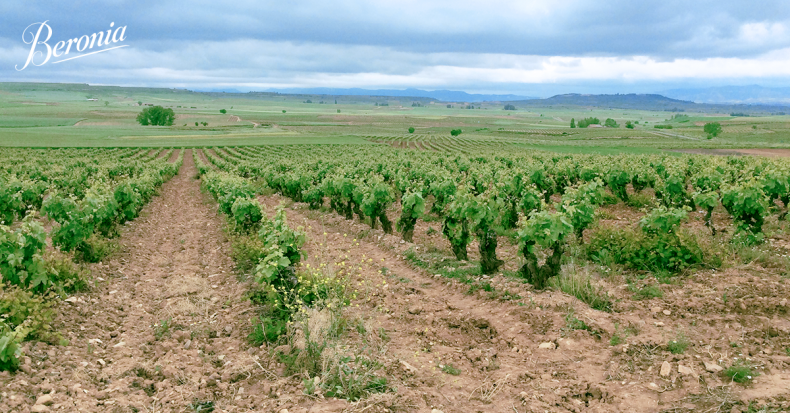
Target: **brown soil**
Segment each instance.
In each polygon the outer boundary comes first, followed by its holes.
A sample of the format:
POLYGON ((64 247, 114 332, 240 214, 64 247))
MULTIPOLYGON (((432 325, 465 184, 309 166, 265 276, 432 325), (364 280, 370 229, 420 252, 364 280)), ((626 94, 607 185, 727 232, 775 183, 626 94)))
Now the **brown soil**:
MULTIPOLYGON (((663 285, 664 297, 638 301, 618 277, 600 278, 593 267, 576 268, 578 272, 587 273, 616 300, 614 313, 600 312, 559 291, 534 292, 528 285, 499 275, 488 280, 496 291, 520 295, 519 299, 503 302, 500 295, 479 291, 467 296, 468 286, 430 274, 408 263, 403 254, 410 248, 441 250, 445 248, 418 228, 414 245, 335 214, 307 210, 305 206, 275 195, 259 198, 270 208, 284 202, 292 226, 302 225, 308 230, 307 250, 312 264, 342 261, 356 263, 371 259, 388 270, 381 276, 378 264, 359 268, 359 280, 372 286, 370 303, 361 303, 356 314, 366 320, 365 325, 387 330, 390 340, 379 359, 399 390, 392 405, 408 411, 478 412, 523 411, 677 412, 745 410, 750 400, 782 409, 790 408, 790 358, 784 353, 790 345, 788 286, 779 269, 767 269, 754 264, 717 272, 704 270, 683 278, 677 285, 663 285), (729 367, 735 357, 749 359, 761 374, 748 386, 734 384, 720 373, 707 372, 703 362, 729 367), (690 339, 689 347, 683 354, 671 354, 666 345, 680 334, 690 339), (568 329, 565 317, 571 309, 593 332, 568 329), (462 371, 457 377, 442 372, 437 366, 450 363, 462 371), (659 374, 664 361, 671 367, 666 377, 659 374), (540 349, 541 343, 551 343, 556 349, 540 349), (612 346, 614 335, 623 341, 612 346)), ((300 412, 312 402, 297 394, 290 410, 300 412)), ((366 404, 357 404, 348 411, 362 411, 366 404)), ((505 260, 519 262, 514 256, 505 260)), ((504 245, 503 252, 514 248, 504 245)), ((628 211, 610 211, 618 215, 628 211)))
MULTIPOLYGON (((290 226, 304 226, 307 233, 307 265, 349 270, 360 295, 347 310, 347 319, 361 322, 367 334, 351 327, 341 340, 354 354, 374 352, 392 391, 354 402, 304 395, 304 376, 283 377, 283 366, 272 355, 273 346, 250 347, 246 339, 254 309, 245 296, 248 286, 237 281, 217 208, 200 193, 193 157, 196 151, 188 149, 180 173, 164 186, 136 221, 124 226, 118 241, 122 250, 104 263, 90 266, 97 286, 59 305, 55 329, 70 341, 66 347, 27 342, 22 372, 0 374, 0 411, 29 412, 44 393, 53 397, 47 411, 121 412, 186 412, 190 403, 213 401, 217 412, 377 412, 394 411, 425 412, 636 412, 745 411, 750 400, 782 412, 790 409, 790 309, 788 283, 781 268, 766 268, 755 262, 718 271, 701 270, 661 287, 664 297, 638 301, 628 289, 621 275, 598 276, 596 267, 565 267, 565 271, 587 274, 615 300, 615 313, 596 311, 572 296, 553 290, 533 291, 529 285, 502 275, 478 279, 491 284, 495 291, 470 291, 468 286, 430 273, 411 264, 404 256, 408 249, 450 256, 443 238, 427 228, 439 229, 439 223, 420 223, 413 244, 330 212, 320 213, 276 195, 259 197, 271 215, 275 205, 285 203, 290 226), (760 374, 750 385, 735 384, 721 374, 706 371, 705 362, 727 367, 737 358, 748 358, 760 374), (666 344, 682 336, 689 338, 689 347, 683 354, 671 354, 666 344), (589 328, 572 331, 565 320, 570 311, 589 328), (441 366, 457 367, 459 375, 445 373, 441 366), (667 375, 659 375, 664 362, 671 368, 667 375), (170 319, 167 332, 160 325, 170 319)), ((500 255, 510 270, 519 266, 516 247, 503 238, 500 255)), ((611 221, 636 219, 634 210, 611 208, 611 221)), ((776 237, 771 244, 787 253, 789 240, 776 237)))
POLYGON ((728 156, 732 155, 737 156, 745 156, 749 155, 754 156, 777 157, 790 157, 790 149, 672 149, 669 151, 695 154, 712 155, 728 156))
POLYGON ((29 412, 39 397, 50 393, 53 404, 46 410, 96 412, 166 411, 183 412, 192 401, 214 400, 219 411, 246 411, 252 406, 262 406, 264 370, 255 358, 264 357, 258 348, 249 349, 245 335, 252 309, 244 295, 247 287, 237 282, 228 252, 229 246, 221 231, 222 221, 204 199, 194 178, 196 172, 190 150, 179 174, 161 187, 161 193, 146 206, 139 218, 123 227, 118 242, 122 250, 106 262, 90 266, 97 284, 90 292, 74 295, 74 301, 60 304, 54 328, 70 343, 66 346, 54 346, 43 343, 26 343, 24 368, 15 374, 0 375, 3 390, 0 411, 29 412), (154 326, 169 319, 169 329, 154 326))

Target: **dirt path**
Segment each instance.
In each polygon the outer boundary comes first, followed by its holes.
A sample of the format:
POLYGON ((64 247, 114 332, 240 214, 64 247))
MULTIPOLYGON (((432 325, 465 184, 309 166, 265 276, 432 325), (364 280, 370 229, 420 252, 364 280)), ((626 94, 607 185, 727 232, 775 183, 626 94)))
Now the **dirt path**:
POLYGON ((190 403, 213 401, 217 411, 241 411, 260 403, 250 396, 264 394, 250 387, 261 380, 262 371, 253 359, 258 353, 253 349, 247 352, 246 333, 251 307, 244 295, 247 287, 237 282, 228 253, 229 246, 221 231, 222 222, 200 193, 191 151, 187 151, 180 173, 161 188, 161 193, 146 206, 139 218, 123 227, 119 242, 122 250, 107 263, 94 265, 92 271, 98 284, 91 292, 76 295, 72 303, 62 303, 54 327, 71 343, 67 346, 52 346, 42 343, 27 344, 25 369, 12 376, 0 375, 3 390, 0 411, 165 412, 184 412, 190 403), (51 393, 50 407, 33 406, 38 397, 51 393))
POLYGON ((729 156, 749 156, 782 157, 790 157, 790 149, 763 149, 757 148, 755 149, 672 149, 669 151, 695 154, 729 156))

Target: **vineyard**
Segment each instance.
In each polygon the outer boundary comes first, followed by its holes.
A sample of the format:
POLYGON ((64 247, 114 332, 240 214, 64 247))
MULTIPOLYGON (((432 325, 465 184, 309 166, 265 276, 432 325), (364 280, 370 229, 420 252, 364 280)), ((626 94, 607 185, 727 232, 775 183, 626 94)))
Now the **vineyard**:
POLYGON ((519 134, 575 137, 558 129, 504 129, 495 137, 368 134, 365 145, 283 145, 165 149, 5 149, 0 152, 0 309, 1 411, 226 411, 307 412, 464 411, 662 411, 787 411, 790 407, 790 334, 788 281, 790 277, 790 162, 783 158, 689 155, 593 155, 514 150, 519 134))

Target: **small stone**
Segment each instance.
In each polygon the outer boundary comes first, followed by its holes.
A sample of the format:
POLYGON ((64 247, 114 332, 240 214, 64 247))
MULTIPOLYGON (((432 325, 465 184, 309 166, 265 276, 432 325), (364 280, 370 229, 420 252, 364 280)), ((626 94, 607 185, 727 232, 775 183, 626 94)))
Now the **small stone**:
POLYGON ((29 410, 33 413, 38 413, 49 412, 50 410, 48 406, 42 405, 36 404, 38 405, 35 405, 29 410))
POLYGON ((443 413, 443 411, 437 409, 433 409, 432 408, 431 413, 443 413))
POLYGON ((652 307, 651 309, 651 313, 657 313, 662 311, 662 308, 660 307, 652 307))
POLYGON ((225 327, 225 330, 226 334, 231 334, 232 330, 233 330, 232 326, 229 325, 225 327))
POLYGON ((77 298, 72 296, 64 300, 64 301, 72 304, 77 302, 77 298))
POLYGON ((184 349, 189 349, 191 347, 192 341, 189 339, 187 339, 184 343, 184 349))
POLYGON ((102 359, 98 359, 97 362, 101 365, 103 366, 107 363, 102 359))
POLYGON ((402 366, 406 371, 411 372, 416 372, 417 370, 417 369, 410 365, 408 362, 401 360, 400 362, 402 366))
POLYGON ((665 361, 662 364, 659 375, 663 377, 668 377, 671 372, 671 366, 669 362, 665 361))
POLYGON ((657 322, 655 323, 654 323, 656 327, 663 327, 664 325, 664 323, 662 322, 657 322))
POLYGON ((411 307, 407 310, 409 314, 415 315, 419 315, 423 310, 421 306, 417 305, 411 307))
POLYGON ((37 399, 35 404, 38 405, 43 405, 47 406, 52 404, 53 402, 52 396, 48 394, 46 394, 41 396, 37 399))
POLYGON ((704 364, 706 371, 713 373, 717 373, 722 371, 723 369, 722 367, 717 364, 713 362, 709 362, 705 361, 704 364))
POLYGON ((289 413, 288 409, 282 409, 277 413, 289 413))
POLYGON ((653 390, 658 390, 659 388, 659 386, 655 383, 652 382, 648 384, 648 387, 653 390))
POLYGON ((690 375, 694 377, 698 377, 694 370, 689 367, 678 364, 678 372, 682 375, 690 375))
POLYGON ((122 341, 118 343, 113 346, 113 348, 121 347, 125 345, 125 342, 122 341))
POLYGON ((556 347, 555 343, 551 342, 544 342, 539 345, 539 349, 555 349, 556 347))
POLYGON ((668 316, 671 315, 671 311, 669 310, 663 310, 662 314, 663 312, 663 314, 668 316))
POLYGON ((785 306, 787 305, 788 301, 786 298, 784 299, 782 299, 779 303, 779 305, 784 307, 785 306))

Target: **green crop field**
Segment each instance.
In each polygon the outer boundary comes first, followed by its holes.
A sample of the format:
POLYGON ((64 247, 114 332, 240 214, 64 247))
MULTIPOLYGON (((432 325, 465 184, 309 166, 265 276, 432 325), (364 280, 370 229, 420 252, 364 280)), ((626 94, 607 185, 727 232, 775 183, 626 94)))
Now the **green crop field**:
POLYGON ((678 118, 674 112, 582 107, 519 107, 514 111, 505 111, 502 104, 495 102, 473 103, 471 109, 463 102, 451 103, 420 99, 356 96, 304 96, 255 93, 245 94, 199 93, 184 90, 110 87, 60 84, 0 84, 0 145, 30 147, 183 147, 301 144, 367 144, 376 142, 408 147, 411 141, 425 142, 415 148, 468 151, 490 145, 549 150, 565 153, 656 153, 666 149, 691 148, 790 148, 790 116, 731 117, 723 114, 683 113, 678 118), (140 126, 134 119, 146 105, 159 105, 175 110, 175 123, 168 127, 140 126), (570 119, 578 121, 587 117, 616 120, 618 128, 570 128, 570 119), (723 133, 710 141, 702 128, 706 122, 722 123, 723 133), (449 133, 460 128, 463 140, 453 141, 449 133), (625 121, 638 122, 633 129, 625 129, 625 121), (671 125, 673 129, 655 129, 655 125, 671 125), (423 106, 412 106, 416 101, 423 106))

